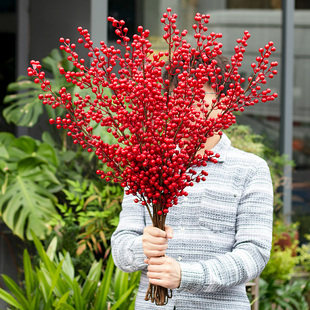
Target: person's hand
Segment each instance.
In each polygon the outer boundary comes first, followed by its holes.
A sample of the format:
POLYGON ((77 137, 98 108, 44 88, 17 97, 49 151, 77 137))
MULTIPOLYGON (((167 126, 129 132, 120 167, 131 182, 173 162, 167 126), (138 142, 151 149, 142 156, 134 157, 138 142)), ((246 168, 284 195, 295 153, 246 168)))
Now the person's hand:
POLYGON ((153 257, 157 257, 164 256, 166 250, 168 246, 167 243, 168 239, 171 239, 173 235, 173 230, 170 226, 166 226, 164 231, 158 228, 151 226, 146 226, 143 232, 142 240, 144 253, 148 258, 153 257))
POLYGON ((148 270, 147 275, 149 279, 149 282, 155 285, 159 285, 166 288, 170 289, 174 289, 180 287, 181 277, 181 269, 179 263, 174 259, 170 257, 151 257, 153 258, 148 258, 143 261, 148 264, 148 270))

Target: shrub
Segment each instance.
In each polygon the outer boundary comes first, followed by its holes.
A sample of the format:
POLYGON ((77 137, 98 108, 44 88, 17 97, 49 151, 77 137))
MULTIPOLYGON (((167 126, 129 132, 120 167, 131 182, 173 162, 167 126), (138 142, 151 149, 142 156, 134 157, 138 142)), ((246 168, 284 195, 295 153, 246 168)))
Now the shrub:
POLYGON ((82 271, 79 276, 75 276, 75 270, 69 253, 67 252, 56 254, 57 240, 58 239, 54 238, 46 252, 38 239, 33 233, 32 235, 35 245, 40 257, 39 265, 32 269, 30 258, 27 250, 24 251, 24 272, 25 276, 24 287, 20 288, 10 277, 3 275, 3 279, 11 294, 0 288, 0 298, 9 304, 11 309, 30 310, 43 309, 93 310, 102 310, 106 309, 113 310, 119 309, 122 305, 128 309, 133 309, 134 301, 134 293, 139 281, 139 273, 137 272, 130 275, 126 274, 119 270, 112 276, 115 268, 111 255, 102 278, 102 261, 94 261, 87 274, 82 271), (114 287, 114 292, 110 289, 114 287))

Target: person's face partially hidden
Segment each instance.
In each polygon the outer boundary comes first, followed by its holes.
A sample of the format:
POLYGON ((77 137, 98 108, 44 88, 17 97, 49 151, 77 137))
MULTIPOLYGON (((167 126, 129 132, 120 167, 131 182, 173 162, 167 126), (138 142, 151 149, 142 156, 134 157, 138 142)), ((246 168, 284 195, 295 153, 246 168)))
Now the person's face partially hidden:
POLYGON ((199 117, 206 117, 208 114, 208 118, 217 118, 218 113, 222 111, 216 108, 212 108, 215 103, 216 105, 217 99, 217 98, 216 94, 212 88, 212 87, 206 84, 204 87, 205 91, 204 103, 195 103, 191 106, 195 109, 194 110, 200 113, 199 117))

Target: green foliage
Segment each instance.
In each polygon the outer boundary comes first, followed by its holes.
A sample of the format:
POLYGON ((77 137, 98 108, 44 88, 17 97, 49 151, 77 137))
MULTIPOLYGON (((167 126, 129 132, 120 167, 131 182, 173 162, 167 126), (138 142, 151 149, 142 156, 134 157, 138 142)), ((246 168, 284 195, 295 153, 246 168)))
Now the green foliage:
POLYGON ((265 150, 266 146, 263 142, 263 137, 254 133, 250 127, 245 125, 235 125, 230 127, 225 131, 226 133, 229 137, 233 146, 241 150, 255 154, 261 157, 264 157, 265 150))
POLYGON ((123 190, 120 186, 106 183, 101 181, 89 180, 84 180, 83 182, 67 180, 67 189, 63 189, 65 203, 57 205, 59 212, 49 223, 54 230, 52 237, 56 235, 59 241, 59 248, 64 248, 69 251, 73 259, 76 268, 85 270, 91 261, 96 257, 107 258, 110 251, 110 238, 118 223, 118 216, 121 209, 121 202, 123 195, 123 190))
POLYGON ((271 252, 271 256, 269 261, 261 275, 262 278, 271 281, 278 279, 279 280, 290 280, 294 273, 296 265, 299 263, 299 259, 297 256, 293 256, 293 248, 285 248, 284 250, 280 250, 278 246, 274 246, 271 252))
MULTIPOLYGON (((100 191, 105 185, 98 177, 95 172, 98 167, 98 161, 94 154, 90 154, 78 148, 68 141, 66 135, 60 144, 48 133, 44 133, 42 136, 43 143, 30 137, 23 137, 17 138, 13 135, 9 133, 0 133, 0 186, 1 190, 0 201, 0 215, 2 219, 13 232, 21 238, 31 240, 30 230, 34 230, 41 239, 50 233, 50 226, 46 223, 54 216, 58 214, 55 208, 56 203, 66 203, 66 199, 61 190, 64 189, 69 193, 72 187, 67 180, 75 180, 81 182, 92 179, 96 183, 101 183, 100 191)), ((107 191, 112 189, 108 189, 102 192, 108 195, 107 191)), ((91 216, 95 217, 96 213, 91 216)))
POLYGON ((270 309, 270 304, 274 305, 274 309, 308 309, 306 298, 310 290, 310 279, 294 279, 294 277, 298 276, 300 268, 303 264, 304 267, 309 264, 310 260, 309 245, 305 246, 299 247, 299 242, 297 238, 298 223, 294 223, 289 225, 278 219, 274 221, 273 240, 270 260, 261 275, 260 284, 260 309, 270 309))
MULTIPOLYGON (((0 210, 0 216, 10 229, 21 238, 31 239, 30 228, 41 238, 45 238, 50 232, 50 227, 45 223, 56 214, 55 203, 66 204, 65 198, 61 190, 65 189, 69 190, 67 179, 79 181, 99 179, 95 172, 98 167, 98 160, 94 154, 86 152, 80 147, 73 144, 72 138, 67 136, 66 132, 50 127, 51 133, 45 131, 42 135, 42 143, 29 137, 23 137, 16 139, 13 135, 6 133, 0 134, 0 185, 1 189, 0 210)), ((22 77, 15 83, 11 83, 8 87, 8 91, 15 93, 5 96, 5 103, 10 104, 2 113, 8 123, 12 122, 17 125, 30 127, 36 124, 43 111, 43 104, 38 98, 38 94, 42 91, 38 85, 22 77)), ((65 77, 58 72, 60 65, 70 71, 74 69, 72 63, 68 61, 62 53, 55 49, 42 62, 44 69, 52 74, 51 83, 59 89, 61 85, 66 87, 68 92, 76 93, 75 86, 66 82, 65 77)), ((94 129, 94 133, 101 136, 106 141, 111 141, 111 135, 99 127, 94 129)), ((49 118, 55 118, 55 111, 48 105, 44 107, 49 118)))
POLYGON ((132 287, 134 287, 135 283, 139 283, 140 277, 140 272, 135 272, 131 274, 123 272, 120 269, 116 268, 114 276, 114 280, 111 284, 111 291, 113 292, 111 295, 112 303, 117 304, 117 301, 123 300, 124 299, 123 303, 117 308, 120 310, 134 310, 135 298, 135 296, 129 296, 127 292, 131 290, 128 290, 132 287))
POLYGON ((309 244, 310 239, 310 235, 308 234, 307 234, 303 237, 305 237, 308 242, 308 243, 302 245, 299 249, 299 253, 300 263, 303 267, 305 271, 309 273, 310 271, 310 242, 309 244))
MULTIPOLYGON (((41 100, 38 99, 38 95, 42 93, 41 86, 33 82, 33 79, 25 76, 20 76, 16 82, 10 83, 7 90, 10 94, 5 97, 3 102, 10 105, 2 111, 7 123, 14 123, 15 125, 22 126, 32 127, 37 123, 38 119, 43 112, 43 106, 41 100)), ((47 72, 51 72, 54 78, 49 80, 55 89, 59 89, 64 86, 70 93, 70 91, 74 92, 74 85, 67 82, 64 76, 60 74, 58 68, 61 66, 70 71, 74 71, 75 69, 72 63, 67 60, 63 53, 61 53, 58 49, 54 49, 48 56, 42 59, 42 67, 47 72)), ((51 107, 47 106, 46 109, 48 115, 51 119, 55 117, 55 112, 51 107)))
POLYGON ((139 273, 137 272, 129 275, 119 270, 114 273, 115 268, 111 255, 102 278, 102 261, 94 261, 87 274, 83 272, 78 276, 75 276, 75 270, 69 253, 63 253, 56 254, 56 238, 52 241, 47 251, 45 251, 38 238, 33 233, 33 239, 40 258, 39 266, 32 268, 31 261, 27 250, 24 251, 24 258, 23 262, 25 279, 23 288, 20 288, 10 277, 3 275, 3 279, 11 294, 0 288, 0 298, 12 306, 8 309, 33 310, 40 309, 45 310, 56 309, 91 310, 101 310, 108 309, 112 310, 121 309, 131 309, 134 302, 135 291, 139 282, 139 273), (114 293, 110 288, 115 288, 114 293), (124 282, 126 279, 127 285, 124 282))
POLYGON ((299 242, 297 238, 298 225, 297 223, 291 224, 287 224, 277 218, 274 222, 273 231, 273 238, 270 259, 267 264, 261 275, 262 278, 269 282, 277 280, 290 280, 296 270, 296 266, 300 264, 300 256, 297 255, 299 250, 298 246, 299 242))
POLYGON ((281 310, 305 310, 309 309, 309 307, 305 296, 306 296, 310 289, 310 281, 303 279, 297 279, 293 281, 288 281, 284 282, 276 280, 270 281, 266 281, 260 278, 260 286, 259 309, 262 310, 268 310, 272 309, 281 310))
POLYGON ((54 150, 50 145, 40 142, 28 137, 15 138, 12 134, 6 133, 0 133, 0 149, 2 150, 0 154, 0 184, 1 188, 0 205, 0 214, 3 220, 10 229, 21 238, 31 239, 30 229, 34 231, 40 238, 44 236, 48 230, 46 223, 51 217, 56 214, 56 210, 54 206, 57 200, 56 196, 53 194, 60 186, 59 180, 55 177, 55 173, 57 165, 57 159, 54 150))
POLYGON ((43 112, 43 107, 38 97, 41 91, 40 85, 36 84, 25 76, 20 76, 16 82, 9 84, 7 91, 10 92, 20 92, 16 94, 7 95, 2 102, 5 104, 9 104, 11 105, 3 110, 3 114, 8 124, 13 123, 17 124, 21 126, 25 126, 32 127, 37 121, 39 117, 43 112))

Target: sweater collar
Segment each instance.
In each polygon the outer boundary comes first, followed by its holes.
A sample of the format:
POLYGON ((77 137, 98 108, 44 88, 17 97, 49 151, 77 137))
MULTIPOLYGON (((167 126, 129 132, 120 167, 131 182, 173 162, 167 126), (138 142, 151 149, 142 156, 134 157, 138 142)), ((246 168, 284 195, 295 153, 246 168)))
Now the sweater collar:
POLYGON ((213 154, 217 154, 217 153, 221 156, 217 159, 219 163, 223 163, 225 160, 227 155, 228 149, 229 149, 231 145, 231 141, 230 140, 225 133, 223 133, 220 140, 215 146, 212 150, 215 153, 213 154))

